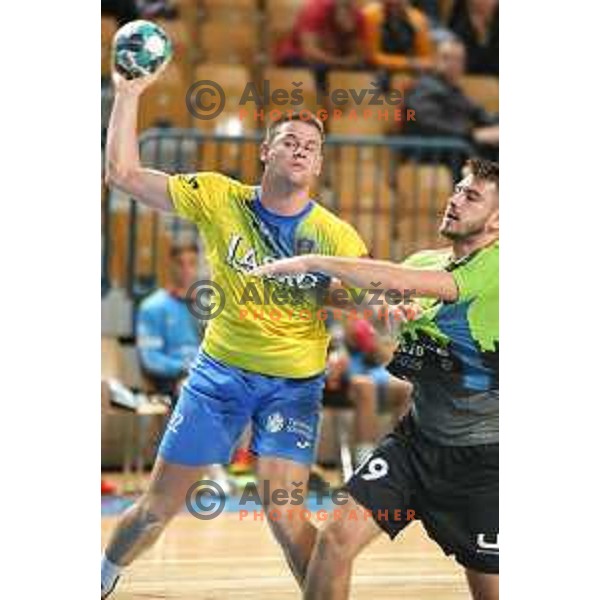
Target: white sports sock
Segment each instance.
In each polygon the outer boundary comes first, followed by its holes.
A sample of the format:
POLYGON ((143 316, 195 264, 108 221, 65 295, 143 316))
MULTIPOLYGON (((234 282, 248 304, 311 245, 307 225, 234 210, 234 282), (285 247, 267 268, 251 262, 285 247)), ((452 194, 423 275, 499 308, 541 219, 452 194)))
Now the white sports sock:
POLYGON ((102 594, 107 593, 111 590, 115 583, 123 568, 113 563, 103 555, 101 563, 101 590, 102 594))

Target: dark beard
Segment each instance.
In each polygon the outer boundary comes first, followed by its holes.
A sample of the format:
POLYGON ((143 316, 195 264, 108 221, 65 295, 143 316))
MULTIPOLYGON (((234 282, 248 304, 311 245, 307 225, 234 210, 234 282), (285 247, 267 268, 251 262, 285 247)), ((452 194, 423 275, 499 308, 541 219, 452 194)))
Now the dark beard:
POLYGON ((445 238, 451 241, 455 241, 462 240, 469 236, 471 234, 465 234, 458 232, 444 231, 440 230, 440 235, 445 238))
POLYGON ((440 235, 447 239, 451 241, 462 241, 469 238, 480 234, 484 232, 484 228, 480 228, 476 230, 471 230, 464 232, 456 232, 444 230, 439 230, 440 235))

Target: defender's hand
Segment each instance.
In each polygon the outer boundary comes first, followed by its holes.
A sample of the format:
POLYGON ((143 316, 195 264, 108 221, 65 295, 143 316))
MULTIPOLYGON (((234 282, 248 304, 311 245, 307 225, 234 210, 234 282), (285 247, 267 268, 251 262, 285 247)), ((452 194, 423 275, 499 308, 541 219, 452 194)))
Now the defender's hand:
POLYGON ((408 303, 402 303, 397 305, 389 306, 388 307, 390 317, 395 324, 400 324, 416 320, 423 314, 423 310, 419 304, 415 302, 410 302, 408 303))
POLYGON ((266 264, 250 272, 251 275, 258 276, 264 276, 280 274, 299 274, 308 272, 310 270, 311 262, 311 255, 305 255, 284 259, 278 260, 274 262, 266 264))

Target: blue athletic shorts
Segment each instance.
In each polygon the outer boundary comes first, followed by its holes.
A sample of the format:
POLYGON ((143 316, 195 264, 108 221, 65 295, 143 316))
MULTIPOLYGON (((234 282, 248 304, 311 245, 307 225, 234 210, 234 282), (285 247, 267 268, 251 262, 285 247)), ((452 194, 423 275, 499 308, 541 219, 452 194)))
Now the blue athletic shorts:
POLYGON ((252 451, 257 455, 283 458, 306 464, 314 463, 319 431, 324 374, 302 379, 294 379, 266 376, 227 365, 214 359, 201 350, 180 393, 176 407, 169 421, 159 449, 159 456, 170 463, 192 466, 229 463, 237 443, 248 423, 252 422, 252 451))

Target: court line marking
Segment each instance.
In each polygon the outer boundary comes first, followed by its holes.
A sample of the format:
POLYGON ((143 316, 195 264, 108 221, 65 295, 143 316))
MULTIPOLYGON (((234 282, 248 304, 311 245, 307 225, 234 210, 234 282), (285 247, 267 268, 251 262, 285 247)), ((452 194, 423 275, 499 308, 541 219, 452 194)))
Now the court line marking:
MULTIPOLYGON (((428 587, 438 587, 442 585, 459 583, 466 585, 463 574, 457 575, 427 574, 399 575, 354 575, 352 580, 353 586, 360 585, 380 586, 384 585, 417 583, 419 588, 428 587)), ((176 582, 177 587, 194 587, 199 591, 204 591, 208 589, 231 590, 240 590, 237 586, 240 580, 224 579, 209 579, 199 576, 200 578, 191 580, 178 578, 176 582)), ((294 582, 286 577, 267 577, 251 578, 243 577, 245 589, 253 589, 264 588, 268 585, 278 588, 294 587, 294 582)), ((137 586, 129 585, 124 587, 135 587, 146 590, 164 589, 170 586, 171 582, 145 580, 137 586)))
MULTIPOLYGON (((136 565, 183 564, 191 564, 222 563, 229 564, 237 559, 243 563, 256 562, 278 562, 285 563, 284 558, 275 556, 264 556, 266 557, 237 555, 237 556, 207 558, 187 559, 158 558, 154 559, 141 559, 136 561, 136 565)), ((442 554, 438 557, 430 552, 415 553, 401 552, 396 553, 391 553, 367 555, 358 558, 361 560, 367 560, 371 561, 386 560, 395 560, 408 558, 413 559, 420 559, 425 558, 430 559, 447 560, 448 557, 442 554)))

